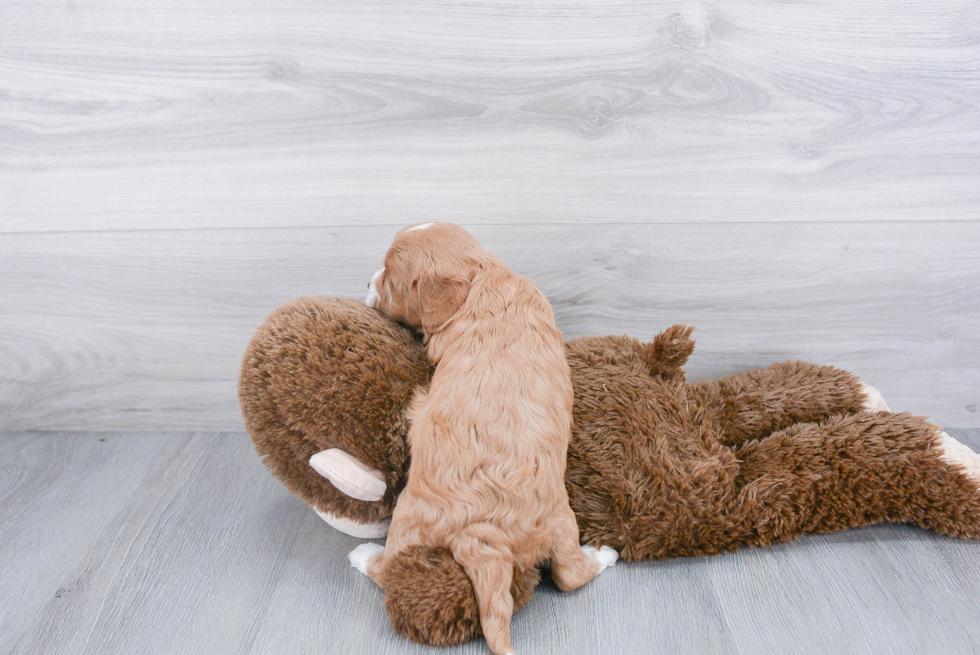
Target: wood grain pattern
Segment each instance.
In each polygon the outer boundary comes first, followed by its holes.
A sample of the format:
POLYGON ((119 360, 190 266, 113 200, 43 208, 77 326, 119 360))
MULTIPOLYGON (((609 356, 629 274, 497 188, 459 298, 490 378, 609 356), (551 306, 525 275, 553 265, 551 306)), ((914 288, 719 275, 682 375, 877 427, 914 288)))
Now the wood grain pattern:
MULTIPOLYGON (((592 334, 628 334, 645 339, 677 321, 697 326, 698 346, 688 368, 694 378, 711 377, 794 358, 847 367, 881 390, 893 408, 924 414, 949 427, 980 426, 980 312, 979 223, 951 222, 922 225, 813 224, 538 226, 469 226, 478 238, 519 272, 532 278, 553 302, 559 326, 568 338, 592 334)), ((184 231, 9 235, 0 242, 3 308, 0 312, 0 426, 4 429, 241 429, 236 390, 238 364, 249 338, 267 313, 290 297, 320 293, 360 298, 395 229, 379 228, 184 231)))
MULTIPOLYGON (((29 623, 43 613, 45 603, 73 606, 90 582, 91 553, 85 550, 113 525, 113 518, 130 502, 157 460, 166 456, 173 446, 168 440, 159 438, 145 439, 133 434, 120 439, 117 435, 39 435, 25 434, 0 436, 0 456, 2 479, 0 486, 0 584, 5 601, 0 612, 0 651, 6 652, 29 623)), ((98 602, 91 609, 98 610, 98 602)))
MULTIPOLYGON (((126 435, 125 439, 152 444, 167 451, 154 461, 138 489, 131 493, 121 509, 107 512, 97 537, 78 544, 72 560, 60 563, 62 592, 48 596, 27 629, 19 631, 11 653, 124 653, 150 649, 156 652, 244 652, 253 631, 247 628, 260 618, 287 552, 269 552, 270 539, 296 532, 300 517, 297 512, 279 513, 282 502, 277 482, 263 473, 246 437, 235 435, 126 435)), ((103 505, 102 498, 83 489, 78 492, 96 505, 103 505)), ((110 478, 126 462, 94 472, 110 478)), ((41 440, 58 442, 59 436, 37 436, 41 440)), ((129 462, 127 467, 144 466, 139 462, 129 462)))
POLYGON ((0 6, 0 186, 3 232, 222 227, 393 225, 438 218, 472 223, 836 221, 977 220, 980 203, 980 6, 970 0, 911 1, 888 7, 876 2, 669 0, 655 3, 485 2, 210 2, 129 3, 101 0, 65 5, 49 0, 8 0, 0 6))
MULTIPOLYGON (((399 655, 409 653, 481 654, 489 652, 481 640, 445 650, 419 646, 393 634, 383 609, 383 594, 370 580, 351 569, 345 555, 361 541, 332 530, 264 471, 245 434, 0 434, 0 519, 0 598, 0 653, 98 655, 109 653, 316 654, 399 655)), ((542 583, 529 605, 515 616, 513 630, 517 652, 620 655, 651 652, 707 655, 770 652, 879 654, 968 653, 980 648, 980 542, 945 537, 907 526, 887 525, 802 538, 796 542, 722 556, 620 564, 578 591, 563 595, 549 582, 542 583)), ((980 450, 980 430, 952 431, 962 441, 980 450)))
POLYGON ((433 218, 461 222, 547 291, 568 336, 627 332, 643 338, 677 320, 696 324, 700 345, 690 370, 703 378, 794 356, 854 368, 896 405, 952 426, 980 426, 980 299, 980 5, 970 0, 881 2, 668 0, 654 3, 487 0, 438 2, 269 0, 160 2, 7 0, 0 4, 0 429, 241 430, 233 384, 240 354, 261 317, 284 300, 307 292, 358 296, 396 227, 433 218))

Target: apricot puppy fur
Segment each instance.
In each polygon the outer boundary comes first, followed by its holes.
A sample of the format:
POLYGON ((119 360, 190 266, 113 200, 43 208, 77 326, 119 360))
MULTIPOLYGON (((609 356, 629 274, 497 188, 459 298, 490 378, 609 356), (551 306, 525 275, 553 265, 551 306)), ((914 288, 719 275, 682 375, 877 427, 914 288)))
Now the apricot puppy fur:
POLYGON ((394 510, 386 548, 368 544, 352 552, 352 563, 378 582, 392 556, 417 545, 447 548, 469 576, 477 599, 483 632, 494 654, 511 653, 510 624, 514 603, 511 593, 513 571, 530 569, 548 558, 557 587, 567 592, 586 583, 617 558, 613 549, 580 548, 578 527, 565 488, 566 455, 570 437, 573 392, 562 340, 549 302, 531 281, 515 274, 458 225, 428 222, 400 230, 386 256, 385 267, 374 276, 367 303, 400 322, 424 329, 428 356, 436 366, 428 393, 416 395, 409 412, 411 464, 407 482, 394 510))

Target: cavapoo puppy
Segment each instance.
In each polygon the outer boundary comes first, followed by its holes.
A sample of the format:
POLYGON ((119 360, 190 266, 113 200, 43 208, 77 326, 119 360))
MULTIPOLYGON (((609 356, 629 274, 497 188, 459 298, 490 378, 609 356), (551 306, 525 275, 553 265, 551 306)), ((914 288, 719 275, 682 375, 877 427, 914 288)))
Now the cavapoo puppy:
POLYGON ((460 227, 450 223, 425 223, 400 230, 386 256, 384 268, 373 277, 366 303, 397 320, 423 329, 428 355, 436 366, 429 390, 412 401, 409 435, 411 462, 407 483, 394 510, 386 547, 365 543, 350 554, 352 564, 380 583, 388 559, 399 551, 418 545, 448 548, 473 583, 484 636, 494 654, 513 653, 509 634, 513 605, 510 588, 514 569, 525 570, 548 560, 557 586, 566 592, 586 583, 618 558, 615 550, 580 547, 578 527, 569 503, 564 482, 573 393, 562 341, 549 302, 531 281, 515 274, 460 227))

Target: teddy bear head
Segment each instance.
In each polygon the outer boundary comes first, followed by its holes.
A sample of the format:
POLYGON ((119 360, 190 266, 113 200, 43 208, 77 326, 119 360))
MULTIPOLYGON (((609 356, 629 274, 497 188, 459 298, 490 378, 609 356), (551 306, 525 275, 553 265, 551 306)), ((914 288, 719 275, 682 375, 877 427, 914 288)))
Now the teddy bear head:
POLYGON ((252 339, 244 355, 239 383, 239 396, 247 428, 264 463, 288 489, 315 509, 326 522, 356 537, 383 537, 398 495, 404 485, 408 469, 407 422, 404 411, 416 390, 427 386, 433 372, 419 337, 413 330, 392 321, 357 300, 312 295, 287 302, 269 315, 252 339), (310 462, 312 458, 336 456, 356 465, 351 470, 360 473, 362 469, 377 478, 373 493, 359 494, 344 486, 343 481, 329 479, 310 462))

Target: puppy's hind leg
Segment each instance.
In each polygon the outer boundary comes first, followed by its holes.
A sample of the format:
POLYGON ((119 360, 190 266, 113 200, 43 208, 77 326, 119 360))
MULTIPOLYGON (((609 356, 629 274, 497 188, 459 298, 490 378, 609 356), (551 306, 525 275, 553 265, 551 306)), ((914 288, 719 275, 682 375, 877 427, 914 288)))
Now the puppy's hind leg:
POLYGON ((598 550, 591 546, 579 546, 577 523, 570 509, 560 519, 557 526, 555 544, 551 553, 551 563, 552 577, 561 591, 571 591, 585 584, 608 567, 615 565, 619 554, 612 548, 605 546, 598 550))
POLYGON ((478 539, 462 538, 452 547, 454 557, 463 568, 472 582, 477 601, 483 633, 488 645, 495 655, 515 655, 510 636, 510 627, 514 606, 513 598, 510 591, 513 575, 513 563, 499 552, 479 543, 478 539))
POLYGON ((371 575, 371 569, 378 569, 378 560, 385 551, 385 547, 380 544, 366 543, 368 544, 362 544, 347 554, 347 558, 350 562, 350 565, 365 575, 371 575))
POLYGON ((404 520, 398 520, 398 512, 409 512, 412 498, 405 498, 395 510, 387 536, 386 546, 374 543, 361 544, 348 554, 348 558, 352 567, 367 575, 377 584, 383 587, 381 582, 384 570, 391 559, 400 552, 409 547, 422 544, 419 525, 415 522, 404 520))

